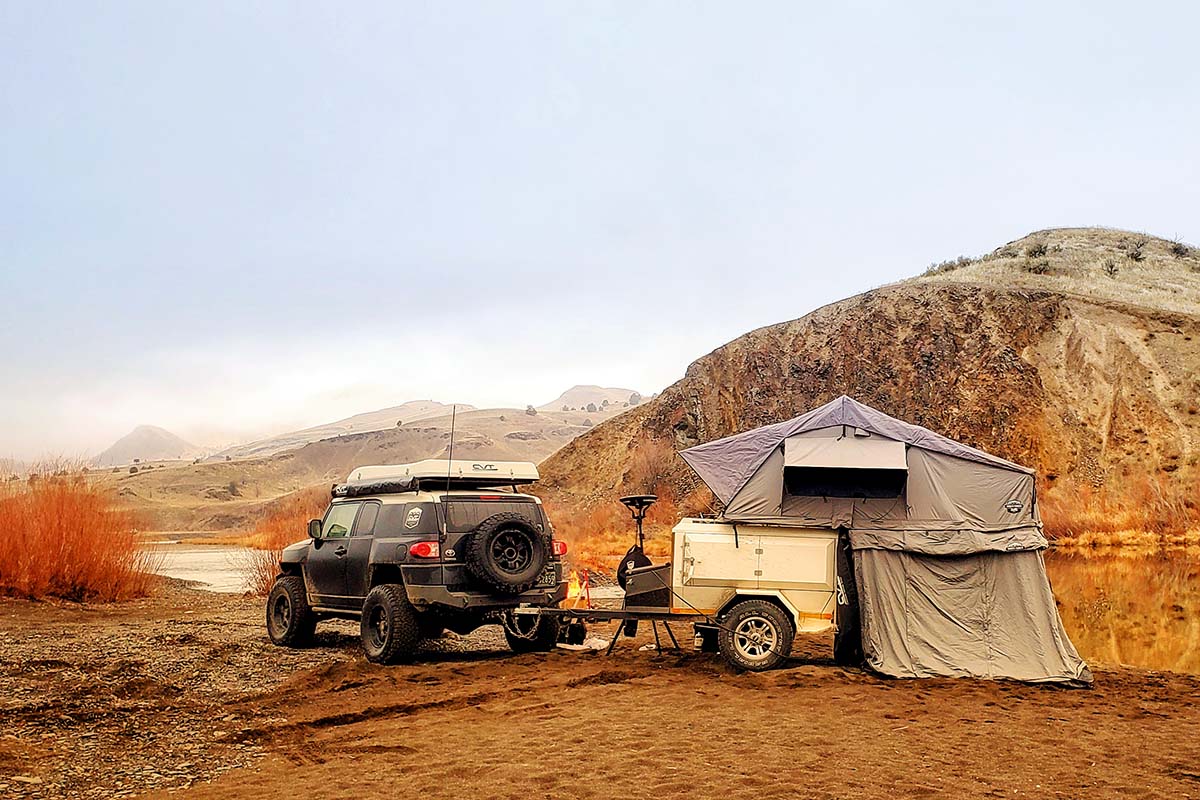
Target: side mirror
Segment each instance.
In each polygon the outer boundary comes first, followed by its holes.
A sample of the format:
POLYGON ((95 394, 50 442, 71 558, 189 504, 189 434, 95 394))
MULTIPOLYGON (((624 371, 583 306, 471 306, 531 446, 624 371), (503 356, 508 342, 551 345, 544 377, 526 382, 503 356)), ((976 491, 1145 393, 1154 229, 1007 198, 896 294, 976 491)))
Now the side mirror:
POLYGON ((322 528, 322 519, 313 519, 308 522, 308 528, 307 530, 309 538, 314 539, 320 539, 322 528))

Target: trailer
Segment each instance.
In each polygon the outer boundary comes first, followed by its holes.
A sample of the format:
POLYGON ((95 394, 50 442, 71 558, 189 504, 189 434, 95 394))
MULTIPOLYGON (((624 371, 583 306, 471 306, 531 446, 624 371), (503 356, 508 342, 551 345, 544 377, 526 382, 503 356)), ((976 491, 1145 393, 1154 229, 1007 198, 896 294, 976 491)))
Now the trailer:
POLYGON ((639 621, 650 622, 659 645, 657 623, 661 623, 674 648, 680 648, 671 623, 692 624, 694 646, 702 651, 719 652, 733 667, 757 672, 775 667, 788 657, 795 634, 824 632, 837 624, 839 587, 838 562, 839 534, 836 530, 773 525, 741 524, 715 519, 685 518, 672 529, 672 561, 659 565, 635 563, 644 543, 642 524, 646 512, 657 498, 651 495, 621 497, 637 524, 638 540, 622 567, 625 595, 621 609, 528 608, 515 610, 514 615, 537 614, 554 617, 569 632, 573 626, 607 622, 621 622, 608 647, 610 654, 622 634, 632 635, 639 621))

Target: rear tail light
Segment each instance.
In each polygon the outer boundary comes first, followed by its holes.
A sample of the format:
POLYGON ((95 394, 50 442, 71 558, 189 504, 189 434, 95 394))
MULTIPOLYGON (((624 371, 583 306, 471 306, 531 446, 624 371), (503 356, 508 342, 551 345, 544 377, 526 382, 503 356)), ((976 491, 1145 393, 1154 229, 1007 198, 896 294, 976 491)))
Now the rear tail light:
POLYGON ((440 547, 438 542, 426 541, 414 543, 409 549, 409 553, 413 556, 421 558, 438 558, 440 555, 440 547))
POLYGON ((567 542, 560 540, 554 540, 552 543, 552 551, 555 556, 562 556, 566 554, 568 550, 567 542))

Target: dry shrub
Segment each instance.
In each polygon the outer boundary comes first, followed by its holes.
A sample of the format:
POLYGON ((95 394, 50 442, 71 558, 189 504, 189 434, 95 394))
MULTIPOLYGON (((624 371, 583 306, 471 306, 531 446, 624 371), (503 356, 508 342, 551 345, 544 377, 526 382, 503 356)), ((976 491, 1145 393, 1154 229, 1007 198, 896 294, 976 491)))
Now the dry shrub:
MULTIPOLYGON (((587 508, 576 508, 547 501, 544 508, 554 527, 556 536, 568 543, 570 560, 578 566, 611 570, 615 568, 620 558, 636 541, 636 527, 629 510, 614 497, 611 502, 606 502, 587 508)), ((678 507, 669 490, 661 484, 658 488, 659 501, 648 511, 644 525, 647 555, 659 563, 670 558, 671 542, 671 530, 681 517, 678 507)))
POLYGON ((0 492, 0 594, 32 599, 55 597, 75 601, 117 601, 147 595, 154 585, 152 555, 140 547, 131 515, 116 509, 113 496, 80 476, 60 477, 34 474, 28 482, 8 482, 0 492))
POLYGON ((1173 537, 1183 536, 1190 530, 1200 528, 1200 508, 1196 488, 1179 479, 1146 476, 1126 483, 1121 489, 1096 489, 1088 485, 1064 486, 1045 491, 1039 495, 1040 508, 1047 535, 1052 538, 1078 540, 1085 537, 1098 544, 1119 541, 1142 545, 1169 544, 1173 537))
POLYGON ((249 549, 244 555, 239 566, 250 592, 263 595, 269 592, 279 571, 279 562, 282 551, 288 545, 306 538, 308 520, 322 516, 330 500, 328 488, 323 486, 304 489, 286 496, 275 502, 254 528, 242 541, 249 549))
POLYGON ((674 449, 669 442, 658 439, 647 439, 637 445, 630 460, 630 466, 625 476, 623 490, 632 493, 657 493, 657 489, 663 484, 676 456, 674 449))

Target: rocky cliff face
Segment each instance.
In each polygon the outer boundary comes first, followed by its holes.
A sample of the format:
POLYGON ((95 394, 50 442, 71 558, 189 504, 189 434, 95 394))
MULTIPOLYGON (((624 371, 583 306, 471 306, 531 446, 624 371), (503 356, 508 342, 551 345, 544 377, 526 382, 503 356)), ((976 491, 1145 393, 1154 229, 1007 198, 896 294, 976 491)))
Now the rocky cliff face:
MULTIPOLYGON (((849 298, 795 320, 753 331, 692 363, 684 377, 653 400, 603 424, 567 445, 542 465, 542 491, 565 506, 588 506, 634 488, 634 454, 665 443, 675 450, 797 415, 844 393, 884 411, 1039 470, 1046 490, 1062 485, 1098 487, 1120 493, 1123 483, 1150 475, 1169 485, 1194 480, 1200 457, 1200 259, 1192 249, 1117 231, 1045 231, 1006 245, 985 258, 934 267, 928 276, 849 298)), ((695 511, 710 501, 681 459, 670 459, 662 466, 662 484, 695 511)))

